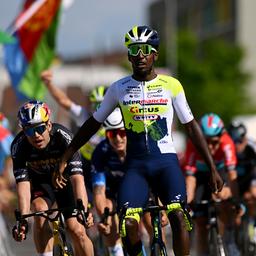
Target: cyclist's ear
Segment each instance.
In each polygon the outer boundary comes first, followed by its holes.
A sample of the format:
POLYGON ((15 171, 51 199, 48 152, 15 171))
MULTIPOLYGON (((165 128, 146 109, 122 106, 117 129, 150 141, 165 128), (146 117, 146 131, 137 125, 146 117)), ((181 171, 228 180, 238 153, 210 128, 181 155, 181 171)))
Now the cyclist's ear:
POLYGON ((157 61, 158 59, 158 52, 153 52, 153 57, 154 61, 157 61))
POLYGON ((48 131, 50 132, 52 129, 52 122, 50 120, 46 123, 48 131))

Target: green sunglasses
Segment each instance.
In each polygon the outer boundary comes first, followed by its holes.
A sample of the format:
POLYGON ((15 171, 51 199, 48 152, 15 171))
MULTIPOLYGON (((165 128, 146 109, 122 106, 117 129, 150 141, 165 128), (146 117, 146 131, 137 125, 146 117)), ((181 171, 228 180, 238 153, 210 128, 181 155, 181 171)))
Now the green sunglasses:
POLYGON ((129 46, 128 51, 129 55, 133 56, 137 56, 141 50, 141 53, 145 56, 146 56, 150 55, 152 51, 155 52, 157 52, 157 50, 150 45, 148 44, 136 44, 129 46))

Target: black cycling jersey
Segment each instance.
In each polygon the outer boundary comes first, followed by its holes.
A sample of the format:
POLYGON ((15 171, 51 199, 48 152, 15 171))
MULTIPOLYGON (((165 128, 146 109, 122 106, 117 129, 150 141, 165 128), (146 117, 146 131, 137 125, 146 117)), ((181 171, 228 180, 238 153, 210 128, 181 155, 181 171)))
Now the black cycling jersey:
POLYGON ((106 186, 106 194, 108 198, 116 198, 116 194, 121 180, 124 175, 124 163, 120 161, 120 160, 117 154, 113 149, 109 143, 107 139, 105 139, 97 145, 93 153, 92 158, 92 186, 98 185, 102 185, 106 186))
POLYGON ((252 179, 256 179, 256 153, 254 147, 248 143, 243 151, 239 153, 237 153, 237 158, 238 162, 237 164, 238 180, 240 191, 241 195, 242 194, 249 188, 249 185, 252 179))
MULTIPOLYGON (((17 183, 23 181, 31 181, 33 185, 33 183, 47 183, 51 182, 51 176, 53 172, 58 166, 57 164, 60 158, 63 154, 68 145, 71 141, 72 137, 72 133, 67 129, 63 126, 56 123, 52 125, 52 129, 50 133, 50 141, 46 148, 42 150, 39 150, 33 147, 28 141, 23 131, 18 134, 13 141, 11 147, 11 153, 13 161, 13 170, 15 178, 17 183)), ((78 174, 82 174, 82 165, 80 156, 77 151, 73 156, 68 162, 65 172, 70 175, 80 173, 78 174)))

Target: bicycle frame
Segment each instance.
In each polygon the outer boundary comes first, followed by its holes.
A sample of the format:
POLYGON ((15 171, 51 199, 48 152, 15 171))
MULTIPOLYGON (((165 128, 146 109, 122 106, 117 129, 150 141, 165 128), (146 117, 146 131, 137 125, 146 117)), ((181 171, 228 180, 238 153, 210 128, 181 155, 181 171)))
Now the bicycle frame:
POLYGON ((55 254, 62 256, 72 256, 73 254, 73 250, 71 244, 67 241, 64 229, 64 223, 63 216, 62 213, 59 217, 59 219, 57 220, 52 221, 53 237, 53 247, 56 248, 57 246, 57 249, 54 249, 54 256, 55 256, 55 254), (59 250, 57 254, 55 250, 59 250))
POLYGON ((158 209, 154 209, 156 210, 150 211, 151 218, 151 222, 153 229, 153 235, 151 245, 151 256, 167 256, 167 252, 165 244, 162 237, 162 232, 161 221, 160 210, 158 209))

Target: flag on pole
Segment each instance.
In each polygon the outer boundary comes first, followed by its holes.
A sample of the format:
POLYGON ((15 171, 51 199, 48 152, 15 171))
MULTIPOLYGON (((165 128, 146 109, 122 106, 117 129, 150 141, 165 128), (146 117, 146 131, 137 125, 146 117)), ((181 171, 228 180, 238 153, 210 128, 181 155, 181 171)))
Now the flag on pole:
POLYGON ((17 42, 10 44, 5 44, 4 49, 4 61, 17 97, 22 100, 25 99, 37 99, 41 100, 44 98, 46 90, 40 79, 40 75, 41 71, 49 67, 55 55, 55 42, 61 4, 61 0, 26 0, 22 11, 16 19, 12 28, 12 34, 15 38, 17 42))
POLYGON ((16 39, 12 36, 8 34, 8 33, 1 30, 0 31, 0 44, 8 44, 15 43, 16 41, 16 39))

